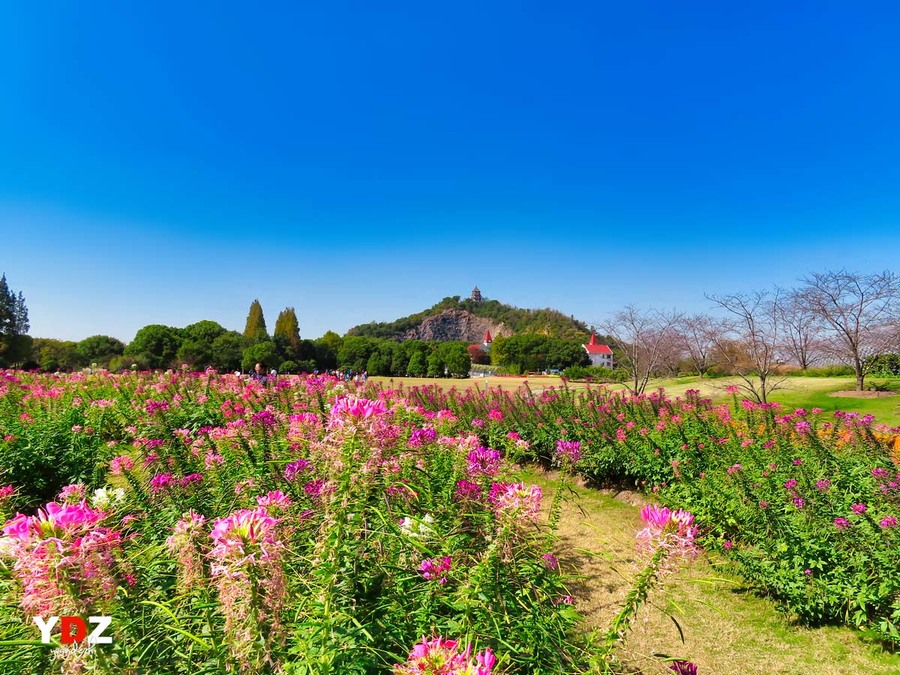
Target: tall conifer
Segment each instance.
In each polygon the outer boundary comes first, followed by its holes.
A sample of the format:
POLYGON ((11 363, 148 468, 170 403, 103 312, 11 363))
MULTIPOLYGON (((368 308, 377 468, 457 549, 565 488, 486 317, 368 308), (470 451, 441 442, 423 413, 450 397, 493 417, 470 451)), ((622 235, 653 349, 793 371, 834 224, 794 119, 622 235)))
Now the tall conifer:
POLYGON ((275 326, 274 335, 278 343, 279 338, 287 343, 295 355, 300 345, 300 340, 299 325, 294 307, 288 307, 279 313, 275 326))
POLYGON ((244 336, 251 340, 258 342, 266 340, 268 336, 267 330, 262 308, 257 298, 251 304, 248 315, 244 332, 244 336))

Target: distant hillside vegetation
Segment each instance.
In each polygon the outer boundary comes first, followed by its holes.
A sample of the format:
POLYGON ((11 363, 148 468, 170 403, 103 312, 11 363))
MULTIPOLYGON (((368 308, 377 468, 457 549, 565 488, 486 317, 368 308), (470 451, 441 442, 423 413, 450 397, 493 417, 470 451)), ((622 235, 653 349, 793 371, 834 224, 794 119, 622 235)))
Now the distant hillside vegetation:
POLYGON ((445 298, 427 310, 389 322, 374 322, 353 327, 346 334, 350 335, 397 340, 419 339, 424 340, 462 340, 480 343, 485 330, 490 330, 492 335, 537 334, 566 339, 587 339, 589 335, 588 325, 554 309, 523 309, 510 306, 495 300, 486 300, 479 302, 454 296, 445 298))

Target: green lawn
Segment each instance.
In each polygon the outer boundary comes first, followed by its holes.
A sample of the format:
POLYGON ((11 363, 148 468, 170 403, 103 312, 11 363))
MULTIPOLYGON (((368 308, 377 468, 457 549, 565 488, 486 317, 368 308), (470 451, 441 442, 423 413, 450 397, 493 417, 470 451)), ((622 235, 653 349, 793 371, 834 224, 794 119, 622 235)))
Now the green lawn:
MULTIPOLYGON (((900 395, 878 398, 834 397, 830 393, 855 390, 855 379, 851 377, 790 377, 785 379, 768 399, 780 403, 789 409, 802 408, 820 408, 827 413, 839 410, 875 415, 877 422, 895 426, 900 425, 900 395)), ((662 387, 671 396, 683 396, 688 389, 696 389, 718 401, 728 401, 732 396, 725 391, 727 386, 742 383, 739 377, 714 378, 684 377, 680 378, 651 381, 648 390, 662 387)), ((900 379, 867 378, 866 387, 873 386, 900 393, 900 379)))
MULTIPOLYGON (((637 672, 647 675, 671 673, 653 654, 677 656, 698 663, 700 675, 751 673, 758 675, 842 675, 846 672, 885 675, 900 673, 900 655, 887 653, 856 631, 842 627, 809 628, 797 625, 771 602, 754 594, 740 579, 731 576, 717 555, 704 555, 666 579, 665 585, 651 595, 650 602, 641 609, 623 653, 626 663, 637 672), (670 616, 674 617, 683 632, 683 640, 670 616)), ((564 503, 556 553, 564 570, 579 575, 569 588, 584 619, 584 630, 606 629, 618 611, 636 573, 635 534, 642 526, 637 505, 645 498, 628 492, 614 500, 608 493, 576 487, 572 496, 564 503)), ((523 471, 520 478, 541 485, 548 505, 557 486, 553 476, 530 468, 523 471)))

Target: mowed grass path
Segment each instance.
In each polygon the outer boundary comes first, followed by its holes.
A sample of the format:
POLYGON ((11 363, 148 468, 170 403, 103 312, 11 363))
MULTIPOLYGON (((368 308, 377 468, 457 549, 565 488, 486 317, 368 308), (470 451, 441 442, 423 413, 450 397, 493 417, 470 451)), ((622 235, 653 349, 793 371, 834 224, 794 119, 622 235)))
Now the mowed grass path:
MULTIPOLYGON (((732 675, 739 672, 766 675, 842 675, 849 673, 884 675, 900 673, 900 655, 885 653, 879 646, 865 642, 861 633, 842 627, 805 628, 792 623, 790 617, 780 614, 773 603, 754 595, 740 580, 727 574, 720 560, 705 554, 665 579, 664 586, 651 595, 650 602, 641 609, 621 656, 628 665, 644 675, 671 673, 655 655, 664 654, 697 662, 700 675, 732 675), (684 644, 670 616, 674 616, 684 635, 684 644)), ((637 570, 635 535, 642 525, 638 509, 644 498, 629 492, 615 498, 608 493, 576 487, 563 504, 557 552, 563 570, 579 577, 569 588, 584 619, 585 630, 606 629, 620 608, 637 570)), ((545 492, 544 505, 549 505, 557 485, 554 476, 529 469, 521 473, 522 479, 539 484, 545 492)))
MULTIPOLYGON (((820 408, 827 413, 839 410, 875 415, 877 422, 900 427, 900 394, 879 398, 855 397, 833 397, 834 392, 854 390, 856 380, 852 377, 791 377, 785 379, 771 395, 770 400, 781 403, 788 409, 801 408, 820 408)), ((532 391, 538 392, 551 387, 559 387, 563 384, 559 377, 540 376, 536 377, 496 377, 461 379, 403 378, 374 377, 369 379, 387 388, 437 385, 444 389, 455 388, 459 390, 474 388, 482 391, 488 387, 515 391, 527 385, 532 391)), ((683 396, 688 389, 695 389, 718 402, 729 401, 732 396, 726 392, 726 386, 742 384, 739 377, 709 378, 691 377, 651 380, 646 391, 663 388, 669 396, 683 396)), ((900 393, 900 379, 888 380, 868 377, 867 386, 879 386, 900 393)), ((582 383, 567 383, 570 388, 584 388, 589 385, 582 383)), ((614 390, 625 389, 624 385, 593 385, 606 386, 614 390)))

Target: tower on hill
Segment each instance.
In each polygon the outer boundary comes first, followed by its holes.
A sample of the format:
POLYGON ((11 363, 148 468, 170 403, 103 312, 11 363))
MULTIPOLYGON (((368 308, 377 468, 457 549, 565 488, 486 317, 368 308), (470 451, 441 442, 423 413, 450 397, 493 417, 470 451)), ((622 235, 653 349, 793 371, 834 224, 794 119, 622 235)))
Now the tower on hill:
POLYGON ((481 292, 477 286, 473 290, 471 294, 471 300, 474 302, 479 304, 483 302, 481 292))

